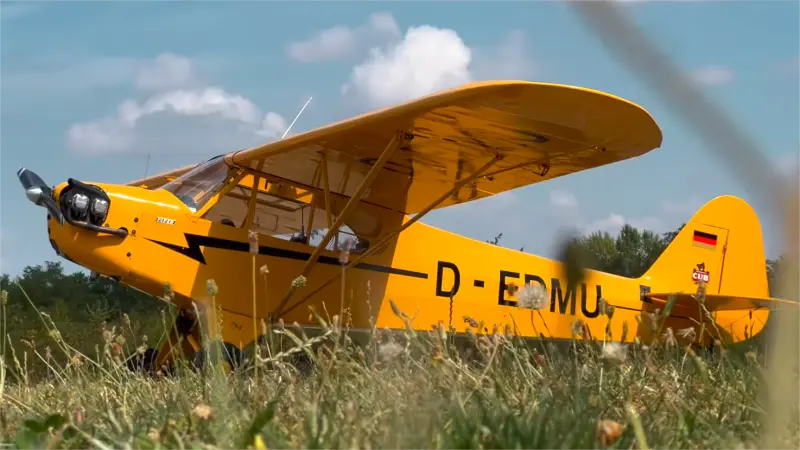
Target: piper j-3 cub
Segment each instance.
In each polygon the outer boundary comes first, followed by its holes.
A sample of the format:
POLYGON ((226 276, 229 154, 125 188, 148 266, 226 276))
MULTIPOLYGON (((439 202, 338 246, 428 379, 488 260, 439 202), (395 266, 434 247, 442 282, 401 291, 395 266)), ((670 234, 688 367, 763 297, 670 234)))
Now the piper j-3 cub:
POLYGON ((654 336, 647 320, 636 321, 636 315, 664 307, 671 293, 679 296, 665 325, 675 330, 709 322, 692 297, 700 280, 706 285, 705 308, 712 313, 715 327, 732 343, 761 333, 769 315, 769 305, 782 300, 769 298, 761 228, 754 210, 740 198, 722 195, 701 207, 644 276, 635 279, 589 270, 580 284, 568 286, 560 262, 455 235, 419 222, 429 211, 480 199, 521 187, 643 155, 661 145, 662 133, 653 118, 639 105, 599 91, 553 84, 506 81, 473 83, 260 146, 215 157, 199 164, 120 185, 69 180, 52 189, 32 171, 23 168, 17 173, 30 201, 47 209, 47 230, 51 244, 61 257, 159 298, 170 284, 173 303, 182 311, 170 337, 156 350, 158 365, 172 361, 179 346, 185 356, 196 357, 204 351, 197 321, 203 321, 226 348, 229 362, 234 362, 262 331, 261 323, 279 319, 311 328, 318 323, 307 308, 339 316, 354 329, 406 327, 389 304, 414 317, 412 327, 424 331, 441 324, 462 333, 479 321, 487 328, 511 326, 518 335, 561 339, 572 338, 573 323, 580 319, 592 336, 604 336, 608 319, 600 313, 600 298, 616 309, 611 325, 613 340, 648 342, 654 336), (521 288, 528 284, 545 288, 547 304, 536 315, 518 305, 521 288), (215 280, 217 294, 210 297, 206 281, 215 280), (348 242, 347 258, 341 258, 344 242, 348 242), (191 314, 195 305, 207 314, 191 314))

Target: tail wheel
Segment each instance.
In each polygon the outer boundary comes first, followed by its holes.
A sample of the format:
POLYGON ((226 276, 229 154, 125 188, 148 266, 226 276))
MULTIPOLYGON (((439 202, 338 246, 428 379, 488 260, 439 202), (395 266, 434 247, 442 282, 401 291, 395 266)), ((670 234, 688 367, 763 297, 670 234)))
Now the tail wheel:
MULTIPOLYGON (((242 353, 240 349, 232 344, 225 342, 221 344, 220 353, 220 361, 224 371, 227 374, 232 373, 242 367, 242 353)), ((193 354, 192 362, 192 366, 195 370, 199 370, 203 367, 208 358, 207 353, 207 349, 203 348, 193 354)))

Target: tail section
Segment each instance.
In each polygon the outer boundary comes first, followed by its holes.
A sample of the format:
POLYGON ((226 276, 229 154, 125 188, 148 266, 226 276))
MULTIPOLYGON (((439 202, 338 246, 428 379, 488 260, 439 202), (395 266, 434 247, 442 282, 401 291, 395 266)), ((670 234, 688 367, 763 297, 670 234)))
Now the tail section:
POLYGON ((740 198, 726 195, 711 200, 699 209, 640 280, 643 284, 651 286, 652 291, 692 293, 696 291, 698 278, 706 280, 706 294, 760 298, 769 297, 765 255, 760 221, 752 207, 740 198))
POLYGON ((761 226, 755 211, 742 199, 731 196, 720 196, 710 201, 698 210, 647 272, 639 280, 641 284, 651 287, 649 297, 654 304, 665 304, 671 295, 678 294, 675 308, 684 311, 697 311, 697 304, 691 295, 697 291, 697 281, 702 278, 706 283, 706 300, 704 305, 712 314, 716 324, 715 331, 710 337, 721 339, 724 343, 732 343, 750 339, 763 330, 770 314, 770 307, 779 303, 786 304, 783 300, 770 298, 761 226))

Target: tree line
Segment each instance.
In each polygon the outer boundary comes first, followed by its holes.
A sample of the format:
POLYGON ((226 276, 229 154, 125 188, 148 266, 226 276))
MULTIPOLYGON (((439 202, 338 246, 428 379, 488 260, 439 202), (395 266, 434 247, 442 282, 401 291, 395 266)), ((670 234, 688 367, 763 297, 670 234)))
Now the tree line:
MULTIPOLYGON (((572 238, 570 243, 579 254, 583 256, 582 261, 583 267, 622 276, 635 278, 644 274, 659 257, 684 227, 685 223, 674 230, 660 234, 625 224, 615 236, 605 231, 596 231, 588 235, 576 236, 572 238)), ((782 255, 775 259, 766 259, 765 264, 769 286, 770 295, 775 296, 777 274, 785 257, 782 255)), ((499 233, 493 239, 485 241, 494 245, 500 245, 503 234, 499 233)))

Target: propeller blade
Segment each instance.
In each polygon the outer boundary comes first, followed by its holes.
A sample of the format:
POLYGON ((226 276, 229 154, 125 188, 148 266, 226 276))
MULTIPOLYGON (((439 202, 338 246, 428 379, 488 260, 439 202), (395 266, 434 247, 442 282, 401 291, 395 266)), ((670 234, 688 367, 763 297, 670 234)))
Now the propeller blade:
POLYGON ((20 182, 25 190, 26 196, 30 201, 39 206, 43 206, 47 209, 51 216, 57 219, 62 226, 65 220, 63 215, 52 197, 52 190, 42 178, 34 172, 24 168, 20 168, 17 173, 18 178, 20 182))
POLYGON ((24 168, 20 168, 17 173, 17 175, 21 183, 26 190, 32 187, 47 188, 49 192, 48 184, 39 176, 34 172, 28 169, 24 168))

